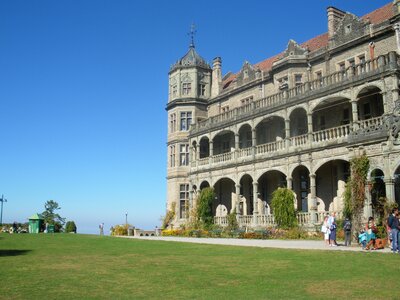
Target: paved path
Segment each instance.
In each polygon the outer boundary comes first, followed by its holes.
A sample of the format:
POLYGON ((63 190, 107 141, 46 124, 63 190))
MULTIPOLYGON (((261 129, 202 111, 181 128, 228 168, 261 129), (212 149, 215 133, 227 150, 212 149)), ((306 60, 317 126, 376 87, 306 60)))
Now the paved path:
POLYGON ((221 238, 198 238, 176 237, 150 237, 124 236, 124 238, 131 238, 143 240, 150 240, 180 242, 184 242, 204 244, 224 245, 257 247, 268 248, 302 249, 336 251, 348 251, 369 252, 390 253, 390 249, 386 248, 381 250, 371 251, 362 250, 357 244, 350 247, 341 246, 335 247, 328 247, 323 241, 303 240, 261 240, 243 239, 221 238))

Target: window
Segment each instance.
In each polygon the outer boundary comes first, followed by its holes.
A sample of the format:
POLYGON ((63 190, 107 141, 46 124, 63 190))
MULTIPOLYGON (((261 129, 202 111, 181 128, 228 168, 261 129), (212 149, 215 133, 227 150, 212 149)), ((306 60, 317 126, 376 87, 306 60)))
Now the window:
POLYGON ((204 84, 199 84, 199 88, 198 86, 199 91, 199 95, 201 96, 205 96, 205 89, 206 85, 204 84))
POLYGON ((345 70, 345 62, 341 62, 339 63, 338 64, 338 69, 339 71, 344 72, 345 70))
POLYGON ((352 28, 351 24, 347 24, 349 25, 346 25, 344 29, 345 29, 345 33, 346 35, 350 33, 351 33, 352 29, 352 28))
POLYGON ((362 74, 365 70, 365 55, 360 55, 358 58, 358 62, 360 66, 360 72, 362 72, 362 74))
POLYGON ((348 60, 348 63, 350 67, 354 67, 355 65, 355 60, 356 59, 352 58, 348 60))
POLYGON ((229 110, 229 106, 223 106, 225 107, 221 107, 221 113, 227 113, 229 110))
POLYGON ((189 165, 189 145, 187 144, 180 144, 180 166, 185 166, 189 165))
POLYGON ((230 142, 228 141, 223 141, 222 144, 222 153, 227 153, 231 151, 230 146, 230 142))
POLYGON ((371 118, 371 114, 370 103, 368 102, 369 103, 364 103, 363 107, 364 113, 364 118, 365 120, 371 118))
POLYGON ((324 115, 320 115, 319 120, 319 128, 320 126, 319 130, 325 130, 326 126, 325 128, 325 117, 324 115))
POLYGON ((244 106, 250 104, 253 100, 253 96, 249 96, 251 97, 248 97, 244 99, 241 100, 241 105, 244 106))
POLYGON ((174 113, 172 114, 170 114, 170 133, 172 133, 176 131, 176 114, 174 113))
POLYGON ((187 213, 188 207, 187 203, 189 198, 189 184, 181 184, 180 187, 180 193, 179 197, 180 203, 180 218, 182 219, 187 217, 187 213))
POLYGON ((343 118, 341 123, 343 124, 341 125, 349 124, 350 122, 350 112, 349 108, 345 108, 343 111, 343 118))
POLYGON ((192 119, 192 112, 181 112, 180 117, 180 130, 183 131, 187 131, 189 130, 192 119))
POLYGON ((172 96, 175 97, 177 96, 177 85, 173 85, 172 88, 172 96))
POLYGON ((170 146, 170 167, 175 167, 175 145, 171 145, 173 146, 170 146))
POLYGON ((183 83, 182 86, 182 94, 185 95, 189 95, 191 92, 191 83, 183 83))
POLYGON ((295 86, 298 86, 302 84, 302 74, 295 74, 295 86))
POLYGON ((317 71, 319 72, 315 72, 315 76, 317 80, 321 82, 322 80, 322 71, 317 71))

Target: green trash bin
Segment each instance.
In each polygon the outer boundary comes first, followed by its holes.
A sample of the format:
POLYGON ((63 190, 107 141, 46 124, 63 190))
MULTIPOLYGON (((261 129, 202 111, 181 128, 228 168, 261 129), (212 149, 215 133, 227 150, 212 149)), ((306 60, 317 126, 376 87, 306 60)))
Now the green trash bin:
POLYGON ((54 233, 55 231, 55 226, 53 224, 49 224, 47 228, 47 233, 54 233))

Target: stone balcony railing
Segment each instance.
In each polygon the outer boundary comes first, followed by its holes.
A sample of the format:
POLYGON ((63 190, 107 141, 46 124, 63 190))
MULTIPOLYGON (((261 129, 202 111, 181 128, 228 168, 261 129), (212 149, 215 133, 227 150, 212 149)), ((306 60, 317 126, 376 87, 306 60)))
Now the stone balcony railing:
MULTIPOLYGON (((276 225, 273 214, 266 215, 257 215, 255 220, 254 215, 238 215, 237 219, 239 227, 250 227, 259 226, 272 227, 276 225)), ((311 212, 298 212, 296 216, 298 225, 301 226, 314 225, 312 223, 311 212)), ((228 217, 214 216, 214 224, 220 225, 220 226, 224 227, 228 225, 228 217)), ((325 211, 316 212, 316 224, 321 224, 323 221, 325 216, 329 215, 333 212, 325 211)), ((336 212, 336 217, 340 219, 342 216, 342 212, 336 212)))
POLYGON ((300 85, 290 89, 277 92, 264 98, 258 99, 246 105, 240 107, 234 108, 229 111, 210 117, 204 120, 199 121, 191 126, 191 135, 195 135, 222 126, 227 123, 241 119, 250 119, 256 113, 267 113, 271 110, 290 105, 296 101, 311 96, 315 96, 319 93, 321 93, 359 81, 367 81, 372 77, 380 74, 386 71, 399 69, 400 65, 400 60, 398 55, 394 51, 389 53, 353 66, 347 68, 347 69, 329 74, 316 80, 308 81, 300 85))
POLYGON ((304 150, 316 149, 330 145, 337 145, 349 143, 355 139, 362 142, 362 138, 359 132, 363 132, 365 138, 369 139, 368 134, 372 134, 379 133, 378 137, 387 136, 387 130, 384 124, 384 116, 380 116, 371 119, 359 121, 353 124, 348 124, 313 132, 277 141, 246 148, 234 151, 194 160, 190 163, 193 170, 203 170, 217 166, 247 162, 257 159, 283 154, 289 155, 292 153, 297 153, 299 149, 304 150))

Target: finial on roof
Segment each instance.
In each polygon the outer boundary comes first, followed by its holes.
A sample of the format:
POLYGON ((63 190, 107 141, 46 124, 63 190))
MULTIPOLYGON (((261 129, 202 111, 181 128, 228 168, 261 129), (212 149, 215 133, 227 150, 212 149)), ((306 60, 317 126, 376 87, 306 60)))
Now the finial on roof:
POLYGON ((194 36, 197 32, 198 31, 194 28, 196 28, 194 23, 192 23, 190 28, 190 32, 187 34, 190 36, 191 40, 190 46, 188 47, 192 48, 195 48, 194 40, 194 36))

